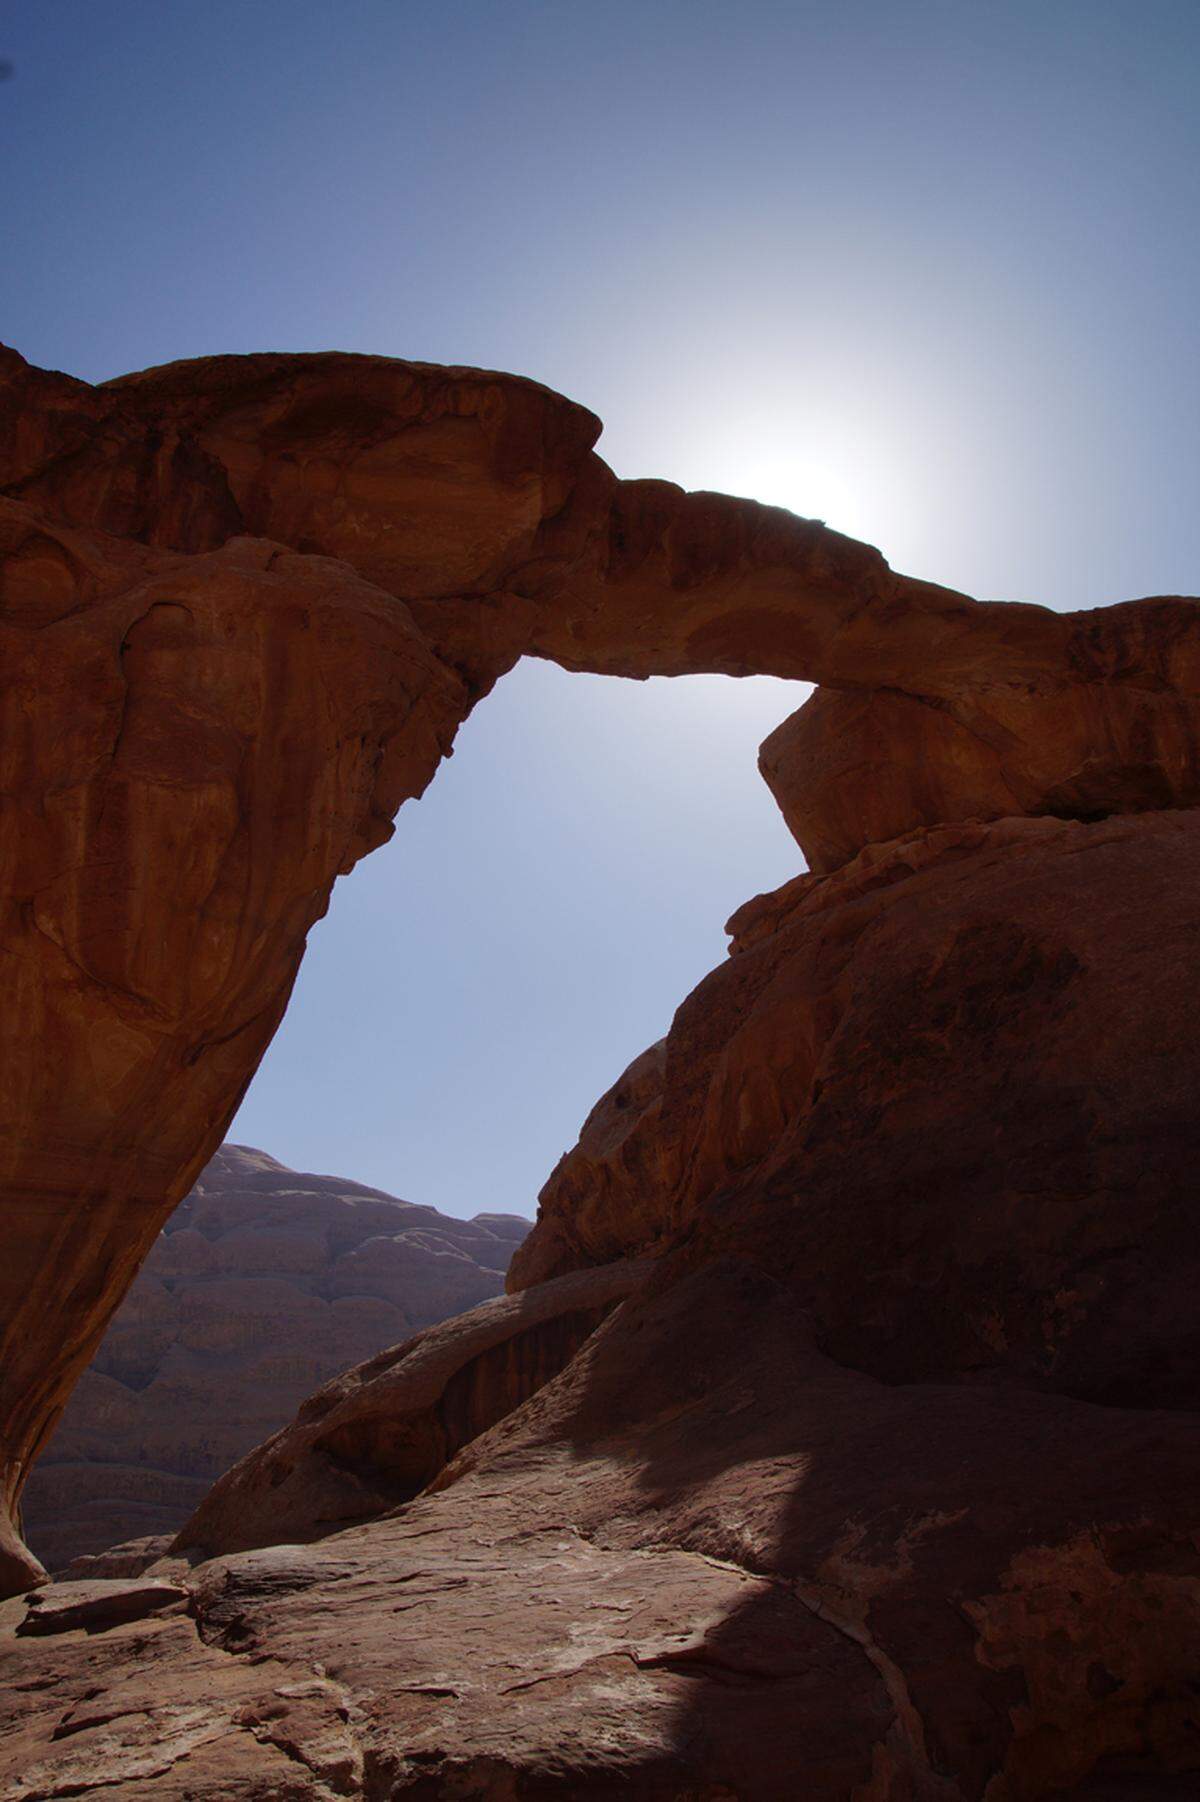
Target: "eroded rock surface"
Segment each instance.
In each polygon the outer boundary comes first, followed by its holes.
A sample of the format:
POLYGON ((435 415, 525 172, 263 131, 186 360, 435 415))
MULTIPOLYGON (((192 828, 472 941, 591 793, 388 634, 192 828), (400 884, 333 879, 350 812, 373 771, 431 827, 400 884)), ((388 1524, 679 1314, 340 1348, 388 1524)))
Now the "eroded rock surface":
POLYGON ((436 1480, 456 1453, 514 1410, 566 1366, 609 1312, 638 1286, 651 1266, 648 1260, 628 1260, 568 1275, 517 1296, 503 1296, 429 1330, 338 1377, 305 1401, 294 1421, 257 1447, 217 1482, 176 1537, 170 1552, 211 1555, 279 1543, 315 1539, 410 1500, 436 1480))
POLYGON ((930 823, 931 815, 1106 811, 1195 800, 1196 608, 1170 601, 1077 616, 983 603, 892 573, 878 552, 780 510, 651 482, 619 483, 595 454, 596 418, 537 384, 484 372, 347 356, 214 358, 144 372, 98 388, 35 368, 0 353, 0 655, 4 660, 4 875, 0 935, 13 974, 0 1059, 0 1169, 11 1227, 1 1291, 2 1585, 18 1586, 37 1572, 8 1521, 32 1464, 154 1236, 216 1147, 286 1003, 310 925, 324 912, 334 878, 387 836, 396 806, 425 787, 468 709, 521 654, 551 656, 567 667, 638 676, 703 670, 801 677, 866 697, 865 713, 817 694, 816 711, 834 715, 832 780, 813 767, 812 731, 793 725, 766 759, 770 779, 817 870, 846 861, 865 843, 930 823), (893 756, 898 778, 881 794, 871 762, 883 690, 920 729, 893 756))
POLYGON ((187 1595, 183 1587, 160 1579, 98 1578, 87 1580, 52 1582, 33 1591, 27 1600, 27 1612, 15 1629, 16 1636, 29 1635, 44 1637, 81 1630, 92 1634, 142 1619, 183 1603, 187 1595))
POLYGON ((1200 798, 1200 648, 1195 600, 1164 597, 1060 617, 1061 639, 1050 667, 1025 682, 984 661, 958 684, 902 682, 872 690, 848 686, 820 689, 763 743, 759 765, 813 871, 828 871, 847 863, 867 844, 892 840, 921 825, 1025 815, 1092 820, 1112 814, 1195 806, 1200 798))
MULTIPOLYGON (((601 1102, 547 1187, 508 1299, 349 1374, 212 1492, 187 1551, 254 1544, 194 1565, 152 1563, 143 1579, 186 1586, 189 1610, 37 1638, 20 1597, 0 1610, 1 1673, 23 1704, 3 1721, 0 1768, 13 1796, 302 1797, 657 1798, 669 1802, 1000 1802, 1178 1795, 1199 1769, 1200 1545, 1194 1185, 1200 1068, 1192 1023, 1200 838, 1196 769, 1200 607, 1171 597, 1078 616, 985 604, 892 573, 877 552, 772 508, 614 478, 591 450, 597 422, 570 403, 512 378, 348 358, 254 358, 174 366, 95 390, 9 362, 1 487, 11 498, 10 834, 1 941, 21 962, 9 1023, 56 1062, 0 1054, 0 1124, 15 1233, 4 1301, 18 1356, 0 1400, 12 1495, 108 1310, 255 1066, 333 877, 384 835, 393 808, 425 782, 465 712, 520 654, 622 675, 759 670, 823 685, 764 747, 763 767, 813 870, 734 916, 733 951, 601 1102)), ((27 1584, 33 1567, 14 1539, 7 1585, 27 1584)))
POLYGON ((344 1178, 295 1172, 260 1151, 227 1144, 216 1154, 154 1245, 24 1492, 23 1513, 29 1544, 52 1571, 136 1537, 175 1533, 216 1478, 282 1423, 314 1388, 350 1365, 500 1291, 509 1259, 530 1225, 514 1216, 486 1215, 463 1221, 344 1178))
POLYGON ((735 919, 734 955, 685 1002, 669 1035, 592 1115, 572 1177, 581 1231, 550 1205, 529 1253, 588 1265, 492 1303, 332 1385, 214 1491, 194 1522, 233 1548, 243 1512, 258 1547, 160 1575, 190 1589, 189 1633, 172 1615, 100 1635, 10 1640, 8 1669, 30 1688, 0 1753, 16 1797, 92 1788, 86 1737, 109 1781, 141 1782, 153 1721, 158 1796, 273 1795, 286 1756, 294 1796, 654 1797, 827 1802, 1034 1802, 1043 1797, 1177 1797, 1200 1769, 1194 1674, 1200 1653, 1200 1417, 1194 1320, 1197 1059, 1188 981, 1200 867, 1200 815, 1176 812, 1086 824, 1045 819, 935 828, 749 904, 735 919), (479 1414, 423 1495, 398 1506, 395 1487, 459 1372, 487 1368, 492 1405, 522 1367, 493 1357, 514 1323, 551 1320, 577 1285, 605 1283, 612 1308, 555 1376, 526 1362, 528 1398, 489 1428, 479 1414), (611 1259, 623 1226, 627 1243, 660 1254, 640 1268, 611 1259), (612 1215, 610 1236, 597 1239, 588 1180, 612 1215), (376 1517, 331 1532, 347 1503, 376 1517), (622 1209, 623 1181, 642 1184, 638 1208, 622 1209), (657 1172, 659 1220, 645 1213, 657 1172))
POLYGON ((1197 1758, 1190 1680, 1200 1645, 1194 1503, 1200 1448, 1194 1417, 1109 1409, 1010 1387, 884 1383, 824 1357, 785 1286, 734 1261, 656 1284, 622 1305, 560 1377, 465 1454, 447 1487, 395 1514, 309 1546, 280 1545, 202 1564, 188 1575, 194 1616, 5 1647, 3 1676, 27 1686, 0 1746, 1 1768, 15 1798, 90 1791, 102 1771, 129 1794, 185 1797, 357 1794, 396 1796, 726 1798, 880 1798, 1031 1798, 1072 1791, 1102 1764, 1169 1773, 1197 1758))
POLYGON ((538 1222, 509 1269, 513 1287, 606 1259, 655 1249, 684 1233, 698 1256, 719 1254, 734 1235, 794 1286, 838 1357, 894 1382, 1001 1370, 1113 1404, 1200 1407, 1200 1342, 1190 1298, 1200 1273, 1192 1207, 1200 1065, 1194 1034, 1193 962, 1200 880, 1200 813, 1178 811, 1084 823, 1039 819, 939 827, 868 851, 830 878, 804 877, 745 906, 731 921, 733 955, 683 1002, 646 1083, 628 1110, 616 1111, 627 1078, 600 1107, 630 1122, 626 1136, 597 1145, 594 1120, 545 1188, 538 1222))

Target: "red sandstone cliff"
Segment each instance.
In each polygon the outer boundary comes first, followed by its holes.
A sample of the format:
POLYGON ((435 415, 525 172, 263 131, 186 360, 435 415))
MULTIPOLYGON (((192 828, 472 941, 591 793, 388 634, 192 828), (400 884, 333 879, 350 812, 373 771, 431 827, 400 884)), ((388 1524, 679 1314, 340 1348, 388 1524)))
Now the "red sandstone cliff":
MULTIPOLYGON (((1168 596, 1078 616, 979 603, 892 573, 877 552, 771 508, 613 478, 591 451, 595 421, 532 383, 363 358, 254 358, 175 366, 96 390, 8 365, 10 556, 10 860, 2 943, 17 970, 0 1073, 11 1241, 1 1413, 11 1495, 174 1195, 220 1130, 281 1011, 308 924, 405 795, 420 791, 466 710, 520 654, 621 674, 767 670, 823 686, 763 747, 763 769, 813 869, 734 916, 732 952, 599 1104, 543 1193, 538 1224, 510 1274, 513 1293, 336 1379, 214 1487, 159 1568, 105 1585, 57 1585, 0 1607, 0 1664, 25 1701, 0 1743, 12 1795, 481 1797, 850 1802, 1121 1802, 1192 1794, 1200 1761, 1194 1675, 1200 1651, 1200 1426, 1192 1207, 1200 1078, 1192 1028, 1199 843, 1200 604, 1168 596)), ((24 1586, 33 1567, 14 1536, 7 1584, 24 1586)))

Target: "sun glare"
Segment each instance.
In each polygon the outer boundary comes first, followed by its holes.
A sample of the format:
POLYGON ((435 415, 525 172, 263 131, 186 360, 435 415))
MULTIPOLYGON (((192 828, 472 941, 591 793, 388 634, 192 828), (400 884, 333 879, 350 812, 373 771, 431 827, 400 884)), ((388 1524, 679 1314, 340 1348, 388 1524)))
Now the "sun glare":
POLYGON ((839 532, 887 548, 918 534, 928 504, 915 490, 913 465, 889 420, 859 419, 831 404, 819 413, 798 404, 792 414, 777 408, 772 419, 742 419, 691 453, 685 486, 711 488, 781 506, 803 517, 818 519, 839 532))
POLYGON ((739 465, 738 491, 764 503, 784 507, 802 517, 821 520, 836 530, 857 537, 867 535, 872 528, 867 522, 874 518, 874 529, 878 531, 878 509, 873 513, 860 471, 827 453, 818 456, 764 456, 739 465))

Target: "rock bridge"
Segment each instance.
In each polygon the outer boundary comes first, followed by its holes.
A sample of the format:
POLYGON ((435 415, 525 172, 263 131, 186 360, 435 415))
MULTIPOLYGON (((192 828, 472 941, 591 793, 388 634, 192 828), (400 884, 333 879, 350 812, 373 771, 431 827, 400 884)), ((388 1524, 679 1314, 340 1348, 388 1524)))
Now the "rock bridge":
POLYGON ((334 879, 389 836, 396 808, 425 789, 470 710, 522 655, 550 658, 567 669, 629 676, 764 673, 818 683, 815 695, 765 742, 761 768, 814 874, 833 875, 865 849, 943 824, 1027 816, 1095 821, 1110 814, 1193 807, 1200 798, 1200 605, 1182 598, 1149 599, 1084 614, 982 602, 892 571, 878 551, 776 508, 654 481, 619 481, 593 450, 600 424, 588 411, 529 381, 478 371, 345 355, 217 357, 152 370, 97 387, 32 368, 13 351, 0 353, 1 945, 7 982, 0 1028, 0 1180, 6 1231, 0 1282, 0 1591, 14 1593, 40 1576, 14 1525, 22 1482, 156 1233, 218 1144, 284 1011, 311 925, 326 911, 334 879))

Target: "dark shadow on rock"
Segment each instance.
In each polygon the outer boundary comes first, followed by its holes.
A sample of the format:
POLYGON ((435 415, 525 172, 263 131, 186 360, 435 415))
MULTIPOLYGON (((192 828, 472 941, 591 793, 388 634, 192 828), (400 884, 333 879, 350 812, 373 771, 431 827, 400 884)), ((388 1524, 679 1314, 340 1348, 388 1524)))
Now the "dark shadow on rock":
POLYGON ((886 1384, 825 1357, 794 1292, 759 1269, 731 1261, 673 1279, 669 1268, 623 1305, 549 1391, 449 1467, 451 1485, 473 1466, 492 1482, 569 1436, 578 1474, 578 1529, 604 1548, 686 1553, 746 1575, 746 1598, 717 1623, 689 1635, 686 1617, 671 1668, 682 1680, 673 1735, 683 1771, 725 1783, 743 1802, 974 1799, 1003 1771, 1006 1797, 1043 1798, 1081 1781, 1103 1756, 1140 1764, 1146 1781, 1200 1763, 1192 1673, 1200 1667, 1200 1555, 1196 1554, 1194 1497, 1200 1477, 1200 1421, 1180 1413, 1106 1408, 1013 1385, 886 1384))

